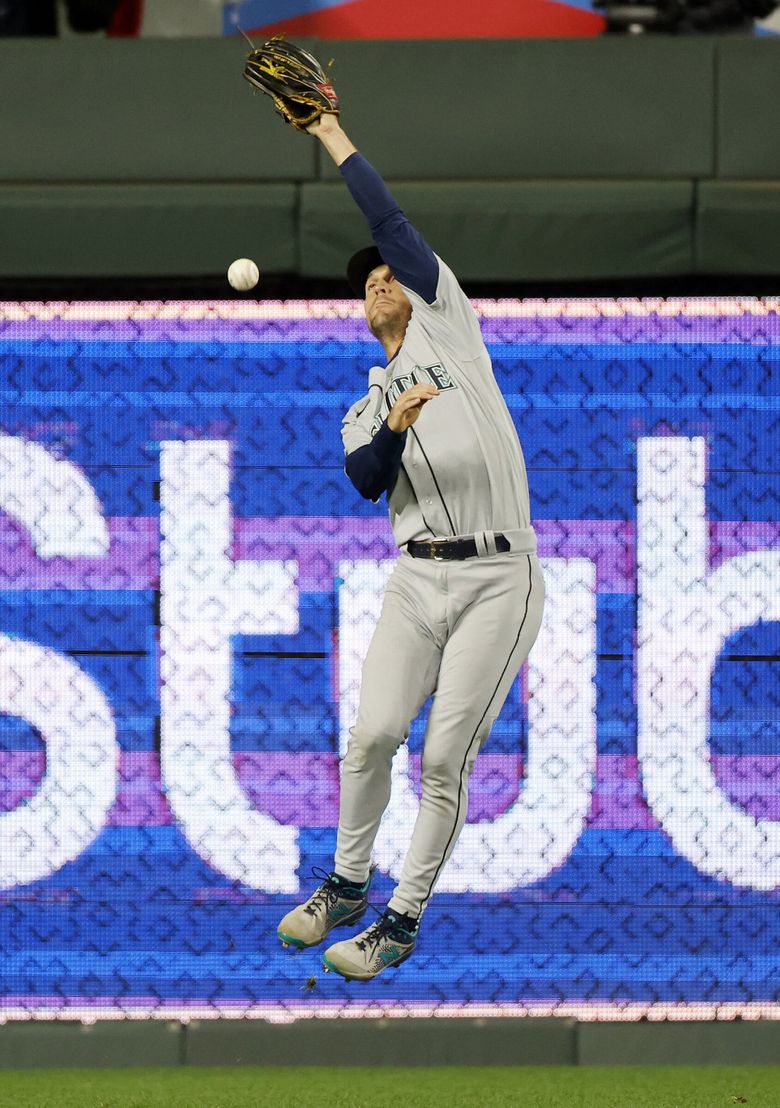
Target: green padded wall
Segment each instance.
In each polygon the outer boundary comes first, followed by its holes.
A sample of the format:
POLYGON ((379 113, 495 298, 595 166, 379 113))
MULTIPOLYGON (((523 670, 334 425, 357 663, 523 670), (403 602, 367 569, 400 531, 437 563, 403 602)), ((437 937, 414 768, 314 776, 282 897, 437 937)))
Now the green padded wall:
MULTIPOLYGON (((342 100, 343 124, 359 148, 392 179, 608 178, 710 176, 713 171, 713 39, 607 38, 590 40, 540 40, 448 42, 328 42, 322 47, 336 58, 332 74, 342 100)), ((335 170, 326 164, 325 177, 335 177, 335 170)))
POLYGON ((780 150, 778 118, 780 107, 780 39, 755 39, 739 37, 720 41, 717 53, 717 142, 718 146, 717 173, 718 177, 750 179, 780 178, 780 150))
MULTIPOLYGON (((218 1066, 239 1065, 309 1066, 564 1065, 777 1065, 780 1058, 780 1022, 771 1020, 737 1021, 644 1021, 620 1023, 578 1022, 565 1017, 464 1019, 368 1019, 351 1021, 347 1032, 339 1019, 304 1019, 290 1024, 268 1024, 261 1020, 194 1020, 185 1025, 163 1020, 100 1021, 86 1026, 71 1021, 12 1022, 0 1027, 0 1070, 48 1067, 218 1066)), ((724 1105, 733 1101, 730 1093, 721 1100, 724 1105)))
MULTIPOLYGON (((774 140, 775 105, 780 97, 780 42, 751 38, 609 36, 594 40, 310 43, 324 58, 333 56, 346 129, 386 178, 433 244, 465 280, 577 280, 707 273, 780 273, 780 146, 774 140)), ((284 126, 266 98, 253 94, 240 75, 247 46, 235 39, 121 40, 76 37, 60 40, 0 39, 0 236, 0 278, 215 276, 237 255, 254 255, 263 271, 322 277, 341 276, 345 254, 366 240, 366 229, 319 143, 284 126)))
MULTIPOLYGON (((182 1063, 185 1043, 181 1024, 172 1021, 152 1020, 97 1021, 89 1026, 77 1021, 30 1021, 10 1022, 0 1026, 0 1069, 80 1067, 174 1066, 182 1063)), ((0 1104, 10 1102, 0 1094, 0 1104)))
POLYGON ((293 273, 298 269, 297 188, 291 184, 256 185, 68 185, 31 187, 0 185, 0 277, 58 276, 63 277, 142 276, 204 276, 223 273, 236 257, 253 256, 262 269, 293 273))
MULTIPOLYGON (((692 222, 693 184, 686 181, 533 182, 390 183, 400 204, 433 247, 464 280, 534 280, 671 274, 691 271, 693 264, 692 222)), ((342 183, 303 185, 300 215, 300 272, 310 276, 340 275, 351 252, 370 241, 366 225, 342 183)))
MULTIPOLYGON (((737 1021, 675 1021, 607 1023, 583 1022, 578 1025, 578 1061, 581 1065, 777 1065, 780 1060, 780 1023, 773 1020, 737 1021)), ((735 1096, 724 1096, 724 1102, 737 1103, 735 1096)))
POLYGON ((780 180, 774 181, 712 181, 700 183, 697 221, 696 268, 698 272, 731 275, 737 274, 776 275, 780 273, 780 180))
POLYGON ((12 182, 241 181, 306 179, 314 177, 317 158, 316 144, 280 123, 266 98, 254 92, 240 76, 246 45, 234 39, 128 40, 87 39, 46 40, 0 39, 0 181, 12 182))
POLYGON ((264 1024, 260 1021, 211 1020, 191 1022, 187 1027, 185 1060, 187 1065, 330 1065, 349 1066, 524 1065, 570 1065, 576 1062, 575 1022, 567 1018, 521 1020, 506 1018, 449 1020, 408 1018, 353 1020, 347 1030, 339 1019, 320 1019, 284 1025, 264 1024))

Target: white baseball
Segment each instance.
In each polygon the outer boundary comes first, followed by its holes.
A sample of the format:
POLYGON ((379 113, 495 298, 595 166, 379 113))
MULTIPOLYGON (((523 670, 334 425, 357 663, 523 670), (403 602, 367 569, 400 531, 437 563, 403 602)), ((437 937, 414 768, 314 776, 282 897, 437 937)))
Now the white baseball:
POLYGON ((243 292, 255 287, 259 280, 259 271, 255 262, 247 258, 240 258, 232 262, 227 272, 228 282, 235 290, 243 292))

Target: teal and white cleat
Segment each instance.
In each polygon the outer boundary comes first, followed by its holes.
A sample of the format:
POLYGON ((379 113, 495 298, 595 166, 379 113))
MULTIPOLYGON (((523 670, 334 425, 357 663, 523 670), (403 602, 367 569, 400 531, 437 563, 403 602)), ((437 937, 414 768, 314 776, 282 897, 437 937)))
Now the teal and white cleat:
POLYGON ((387 910, 374 924, 351 939, 339 942, 329 947, 323 955, 323 967, 326 972, 332 970, 348 980, 369 981, 388 967, 400 965, 411 955, 415 947, 418 930, 416 922, 387 910))
POLYGON ((329 875, 324 872, 314 870, 315 876, 324 878, 323 882, 308 900, 290 911, 278 924, 277 936, 285 947, 292 946, 299 949, 315 946, 322 942, 333 928, 357 923, 363 917, 368 905, 368 892, 372 876, 361 886, 348 884, 334 873, 329 875))

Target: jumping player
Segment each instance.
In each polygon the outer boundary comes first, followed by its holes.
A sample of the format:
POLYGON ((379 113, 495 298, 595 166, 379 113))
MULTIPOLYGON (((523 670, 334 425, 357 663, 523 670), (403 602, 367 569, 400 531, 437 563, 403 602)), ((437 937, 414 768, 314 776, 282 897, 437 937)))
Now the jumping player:
POLYGON ((328 947, 322 964, 349 979, 367 980, 408 958, 414 949, 421 917, 466 819, 469 777, 478 753, 539 630, 545 593, 530 516, 526 472, 517 433, 495 379, 476 315, 451 270, 433 252, 399 208, 380 176, 351 143, 335 114, 325 114, 309 128, 333 159, 370 227, 374 245, 358 252, 348 263, 348 278, 355 294, 363 299, 368 326, 384 348, 388 364, 370 370, 367 393, 347 412, 343 422, 346 473, 362 496, 375 501, 386 492, 394 537, 401 552, 393 570, 363 670, 359 710, 342 768, 339 824, 334 869, 309 899, 282 918, 277 931, 282 942, 302 948, 320 944, 334 927, 358 922, 368 907, 371 851, 390 793, 392 759, 425 701, 433 693, 422 758, 422 797, 402 875, 384 914, 358 935, 328 947))

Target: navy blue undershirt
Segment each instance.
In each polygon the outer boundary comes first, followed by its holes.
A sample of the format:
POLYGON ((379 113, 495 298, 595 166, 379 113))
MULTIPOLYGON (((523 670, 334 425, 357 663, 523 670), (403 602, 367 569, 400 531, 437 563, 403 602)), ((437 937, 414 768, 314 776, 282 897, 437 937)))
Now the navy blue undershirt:
POLYGON ((345 463, 345 471, 355 487, 364 498, 377 501, 384 491, 392 492, 401 464, 401 458, 406 441, 407 432, 397 433, 390 429, 385 419, 371 441, 348 454, 345 463))
MULTIPOLYGON (((360 153, 353 153, 339 167, 352 196, 368 222, 373 241, 397 280, 423 298, 429 305, 435 301, 440 267, 434 253, 400 208, 380 175, 360 153)), ((370 443, 348 454, 344 469, 360 495, 376 502, 384 491, 391 492, 398 475, 407 432, 395 433, 384 421, 370 443)))

